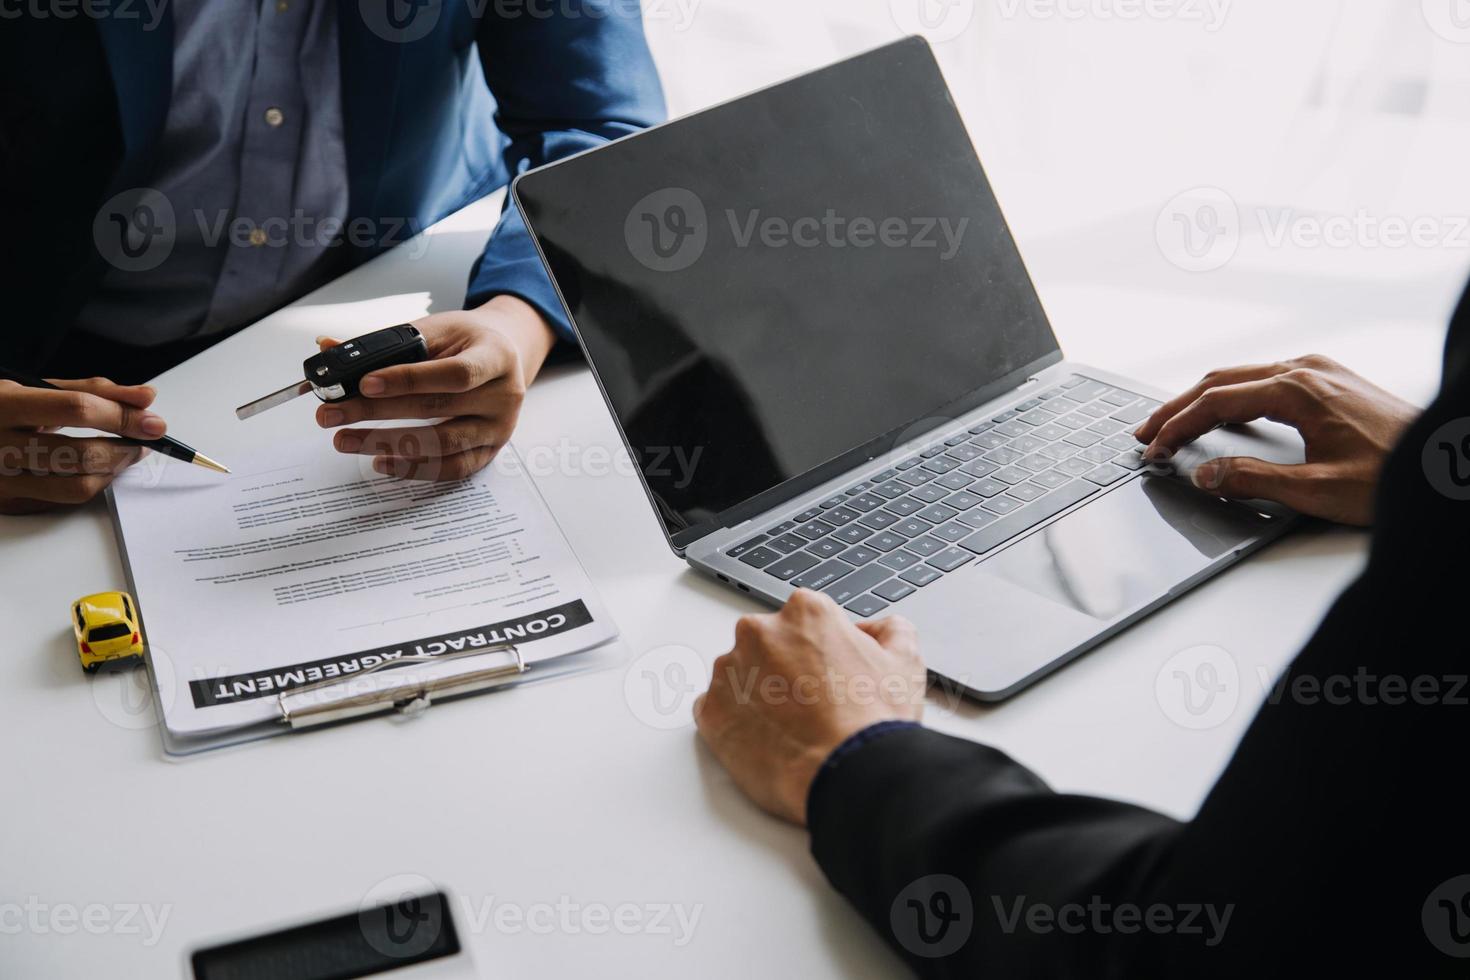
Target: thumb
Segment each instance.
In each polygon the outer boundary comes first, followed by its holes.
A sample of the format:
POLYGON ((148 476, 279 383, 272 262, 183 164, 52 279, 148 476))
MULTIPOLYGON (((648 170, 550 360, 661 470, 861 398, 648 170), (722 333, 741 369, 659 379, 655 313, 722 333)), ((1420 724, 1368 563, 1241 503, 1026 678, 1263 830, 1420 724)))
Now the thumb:
POLYGON ((1306 464, 1288 465, 1272 463, 1251 457, 1225 457, 1203 463, 1194 471, 1193 482, 1198 488, 1230 499, 1264 499, 1284 504, 1297 510, 1309 510, 1310 498, 1308 485, 1313 474, 1312 467, 1306 464))
POLYGON ((340 345, 343 341, 326 336, 319 336, 315 338, 320 350, 325 351, 340 345))
POLYGON ((876 621, 863 621, 856 624, 858 629, 866 633, 886 649, 894 653, 918 656, 918 637, 916 628, 909 620, 900 616, 892 616, 876 621))

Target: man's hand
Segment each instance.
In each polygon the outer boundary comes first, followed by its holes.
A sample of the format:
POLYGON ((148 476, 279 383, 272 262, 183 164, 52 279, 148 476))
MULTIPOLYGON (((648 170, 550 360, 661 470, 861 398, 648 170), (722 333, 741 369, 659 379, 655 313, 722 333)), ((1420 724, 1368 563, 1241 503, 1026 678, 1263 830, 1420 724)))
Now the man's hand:
POLYGON ((54 429, 69 427, 93 429, 139 439, 155 439, 165 434, 166 424, 158 415, 145 411, 155 398, 154 389, 144 386, 120 386, 99 377, 87 380, 51 381, 64 391, 29 388, 10 381, 0 381, 0 514, 24 514, 84 503, 103 491, 121 471, 141 458, 147 450, 104 437, 74 437, 55 434, 54 429))
POLYGON ((743 791, 768 812, 804 826, 808 791, 823 762, 845 739, 873 724, 888 720, 920 720, 927 678, 912 624, 897 617, 854 625, 830 597, 801 589, 778 614, 747 616, 737 622, 734 649, 717 659, 710 689, 695 702, 694 712, 700 734, 743 791))
POLYGON ((1244 423, 1263 418, 1288 424, 1300 431, 1306 445, 1306 463, 1282 466, 1248 457, 1218 459, 1199 466, 1194 479, 1199 487, 1229 498, 1275 500, 1307 515, 1359 526, 1371 525, 1377 483, 1387 455, 1420 410, 1328 359, 1315 355, 1277 364, 1235 368, 1211 372, 1194 388, 1163 406, 1134 433, 1146 445, 1145 458, 1162 460, 1220 425, 1244 423))
MULTIPOLYGON (((512 435, 526 391, 554 345, 556 336, 533 307, 514 297, 499 296, 475 310, 431 315, 415 322, 428 346, 430 359, 417 364, 392 366, 365 376, 360 385, 361 397, 319 407, 316 418, 324 429, 358 422, 403 419, 444 419, 436 424, 415 427, 347 428, 336 433, 333 446, 342 453, 373 455, 373 469, 382 474, 416 479, 450 481, 471 475, 490 463, 512 435)), ((339 342, 320 338, 324 350, 339 342)))

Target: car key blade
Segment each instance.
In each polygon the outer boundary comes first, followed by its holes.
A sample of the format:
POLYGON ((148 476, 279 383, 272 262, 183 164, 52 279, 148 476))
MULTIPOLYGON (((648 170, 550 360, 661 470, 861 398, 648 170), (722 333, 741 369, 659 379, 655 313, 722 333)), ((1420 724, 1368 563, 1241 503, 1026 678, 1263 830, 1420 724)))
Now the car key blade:
POLYGON ((237 419, 245 420, 309 392, 314 392, 323 403, 335 403, 358 397, 360 380, 371 372, 394 366, 419 363, 429 359, 427 341, 413 324, 402 324, 360 336, 320 351, 305 360, 301 366, 305 380, 236 409, 237 419))
POLYGON ((237 419, 244 420, 250 418, 272 408, 286 403, 312 391, 312 384, 307 381, 301 381, 255 401, 251 402, 236 409, 237 419))

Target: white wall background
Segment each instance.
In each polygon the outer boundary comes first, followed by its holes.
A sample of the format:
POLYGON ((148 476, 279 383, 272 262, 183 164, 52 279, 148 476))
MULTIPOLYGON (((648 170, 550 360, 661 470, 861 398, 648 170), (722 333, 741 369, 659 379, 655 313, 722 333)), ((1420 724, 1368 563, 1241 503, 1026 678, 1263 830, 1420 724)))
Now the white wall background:
MULTIPOLYGON (((643 0, 648 29, 675 114, 690 111, 924 28, 932 41, 1064 344, 1075 358, 1120 364, 1114 351, 1135 322, 1148 338, 1125 355, 1126 365, 1162 383, 1184 383, 1176 363, 1228 362, 1320 350, 1351 361, 1390 331, 1400 332, 1410 362, 1436 354, 1446 317, 1470 262, 1470 4, 1463 0, 877 0, 643 0), (1209 217, 1177 194, 1200 186, 1221 190, 1239 218, 1225 244, 1230 261, 1204 272, 1180 268, 1176 234, 1209 217), (1337 245, 1275 235, 1336 231, 1337 245), (1395 244, 1392 233, 1416 225, 1420 243, 1395 244)), ((1381 365, 1383 380, 1419 397, 1429 393, 1414 371, 1381 365)))

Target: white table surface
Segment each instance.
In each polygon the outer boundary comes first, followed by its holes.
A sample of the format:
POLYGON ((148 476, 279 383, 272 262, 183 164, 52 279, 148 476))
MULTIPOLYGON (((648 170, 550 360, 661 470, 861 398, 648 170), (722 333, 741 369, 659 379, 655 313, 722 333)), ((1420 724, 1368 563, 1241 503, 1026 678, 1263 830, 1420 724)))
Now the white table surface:
MULTIPOLYGON (((524 456, 572 462, 538 472, 538 484, 622 628, 628 657, 607 671, 437 707, 411 723, 378 720, 171 761, 163 757, 151 707, 141 700, 140 674, 83 676, 65 618, 75 596, 123 585, 116 545, 102 504, 66 515, 0 520, 6 672, 0 705, 7 742, 0 755, 0 976, 183 976, 188 950, 219 939, 352 909, 377 886, 397 875, 423 876, 450 891, 460 931, 484 976, 875 976, 895 974, 900 963, 822 880, 800 831, 768 819, 745 801, 697 740, 691 723, 664 727, 640 672, 689 650, 707 665, 728 647, 734 618, 758 607, 687 570, 668 550, 636 479, 605 464, 621 446, 589 374, 579 366, 551 369, 530 392, 516 441, 524 456), (652 929, 596 932, 576 915, 628 903, 698 915, 688 940, 652 929), (502 903, 524 911, 540 904, 574 909, 570 923, 534 931, 493 915, 502 903), (140 912, 124 925, 128 907, 167 917, 153 936, 140 912)), ((1108 200, 1062 215, 1042 213, 1044 176, 1004 149, 991 169, 1068 354, 1173 389, 1215 366, 1322 350, 1420 401, 1434 391, 1444 319, 1468 261, 1461 252, 1402 255, 1387 269, 1373 251, 1268 250, 1249 233, 1228 270, 1194 276, 1163 262, 1153 232, 1159 209, 1177 189, 1220 180, 1199 170, 1158 177, 1131 203, 1108 200)), ((934 701, 926 716, 934 727, 1005 748, 1060 789, 1123 798, 1187 819, 1196 809, 1264 696, 1263 682, 1286 663, 1362 560, 1363 534, 1318 528, 1297 534, 1185 597, 1028 692, 995 709, 934 701), (1215 728, 1184 728, 1154 685, 1169 658, 1203 644, 1224 649, 1239 667, 1235 710, 1215 728)), ((351 334, 455 306, 499 202, 486 200, 434 228, 422 253, 392 252, 159 378, 159 406, 177 434, 225 461, 252 437, 230 409, 284 382, 317 333, 351 334)), ((299 404, 304 437, 329 445, 299 404)))

